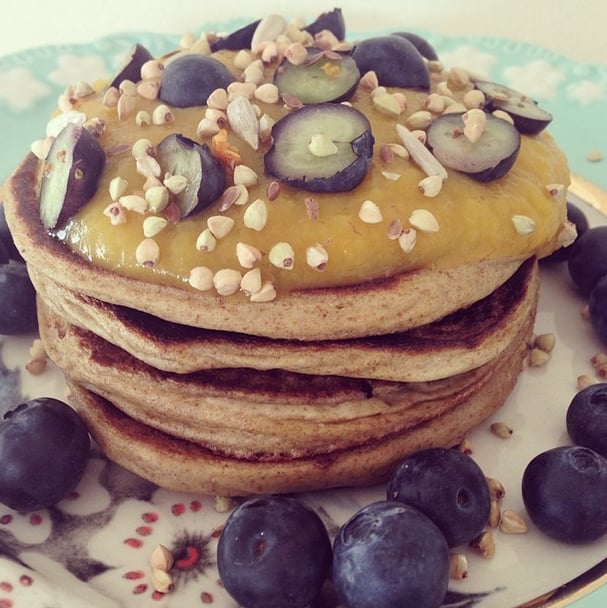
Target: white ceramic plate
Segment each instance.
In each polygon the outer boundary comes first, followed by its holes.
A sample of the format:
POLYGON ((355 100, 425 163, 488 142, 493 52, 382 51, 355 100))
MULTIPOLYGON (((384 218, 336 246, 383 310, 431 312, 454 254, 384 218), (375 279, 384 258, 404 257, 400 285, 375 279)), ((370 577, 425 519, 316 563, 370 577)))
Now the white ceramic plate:
MULTIPOLYGON (((77 491, 54 508, 24 516, 0 505, 0 608, 79 608, 84 605, 99 608, 197 607, 236 608, 219 584, 214 562, 217 533, 227 514, 217 512, 213 497, 173 494, 136 478, 99 456, 93 458, 77 491), (176 589, 165 596, 155 593, 150 582, 149 555, 158 542, 172 549, 177 561, 172 571, 176 589)), ((589 358, 603 348, 579 313, 585 303, 575 294, 564 266, 543 269, 541 298, 536 333, 556 333, 558 342, 548 365, 526 370, 503 409, 470 435, 475 457, 487 475, 501 480, 507 493, 502 506, 526 516, 519 489, 522 471, 531 458, 542 450, 568 442, 564 413, 576 390, 576 376, 593 373, 589 358), (515 430, 512 439, 500 440, 487 430, 492 420, 504 421, 515 430)), ((575 172, 607 189, 605 176, 586 160, 586 152, 595 147, 593 134, 599 115, 606 113, 605 103, 588 82, 606 82, 605 66, 579 66, 544 50, 516 43, 478 39, 448 39, 427 34, 446 64, 462 63, 514 87, 525 88, 525 83, 533 83, 533 93, 556 116, 553 131, 567 152, 575 172), (573 130, 571 115, 583 105, 586 113, 573 130)), ((529 534, 514 536, 495 531, 496 551, 494 559, 484 559, 465 547, 471 573, 466 581, 451 582, 448 605, 484 608, 513 608, 551 592, 580 575, 584 577, 553 596, 550 606, 566 606, 606 579, 607 566, 599 565, 607 555, 607 540, 573 548, 547 539, 531 526, 529 534)), ((0 59, 0 178, 5 178, 41 132, 61 90, 70 82, 110 75, 120 56, 137 40, 158 54, 175 47, 177 37, 131 34, 115 36, 84 45, 37 49, 0 59)), ((33 336, 5 339, 2 353, 7 367, 3 387, 19 374, 22 397, 64 396, 63 380, 53 368, 36 378, 23 369, 33 336)), ((355 491, 344 490, 302 495, 301 499, 315 506, 332 532, 360 506, 385 496, 383 486, 355 491)), ((603 222, 603 216, 581 201, 593 224, 603 222)), ((321 606, 333 606, 328 593, 321 606)), ((230 23, 223 28, 228 31, 240 24, 230 23)))

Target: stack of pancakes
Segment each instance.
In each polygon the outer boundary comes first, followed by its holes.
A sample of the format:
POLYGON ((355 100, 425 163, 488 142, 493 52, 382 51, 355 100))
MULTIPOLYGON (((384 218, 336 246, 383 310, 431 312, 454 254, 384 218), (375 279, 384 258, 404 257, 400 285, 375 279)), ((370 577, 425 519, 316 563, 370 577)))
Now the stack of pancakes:
MULTIPOLYGON (((52 360, 65 372, 72 403, 84 418, 94 439, 111 459, 149 480, 170 489, 230 495, 294 491, 375 483, 389 476, 397 462, 411 452, 429 446, 453 446, 504 403, 524 365, 533 328, 539 285, 536 253, 477 259, 463 264, 430 266, 345 286, 290 290, 268 303, 254 304, 242 298, 203 294, 192 289, 126 275, 87 261, 41 225, 39 208, 40 160, 30 154, 10 179, 5 205, 8 221, 38 294, 40 335, 52 360)), ((555 234, 562 228, 564 197, 555 202, 555 234)), ((555 146, 554 156, 562 167, 561 157, 555 146)))
MULTIPOLYGON (((175 306, 188 310, 197 294, 175 288, 139 283, 85 263, 44 231, 35 218, 35 159, 30 158, 13 177, 8 209, 13 229, 38 293, 40 333, 51 359, 65 372, 72 401, 87 423, 92 435, 111 459, 166 488, 231 495, 268 492, 286 492, 336 486, 374 483, 386 477, 403 456, 424 447, 456 445, 473 428, 503 404, 522 370, 532 332, 539 287, 537 260, 481 264, 475 277, 482 289, 496 281, 500 285, 476 301, 443 314, 443 303, 428 313, 446 285, 456 285, 467 273, 424 271, 356 287, 331 290, 326 295, 347 306, 350 299, 369 298, 381 314, 382 302, 404 282, 420 297, 413 285, 427 282, 424 313, 438 318, 430 323, 410 324, 410 329, 368 336, 303 340, 264 337, 238 332, 188 326, 158 316, 157 308, 175 306), (132 303, 149 289, 155 315, 132 303)), ((288 299, 315 298, 311 292, 286 296, 273 303, 288 309, 288 299)))

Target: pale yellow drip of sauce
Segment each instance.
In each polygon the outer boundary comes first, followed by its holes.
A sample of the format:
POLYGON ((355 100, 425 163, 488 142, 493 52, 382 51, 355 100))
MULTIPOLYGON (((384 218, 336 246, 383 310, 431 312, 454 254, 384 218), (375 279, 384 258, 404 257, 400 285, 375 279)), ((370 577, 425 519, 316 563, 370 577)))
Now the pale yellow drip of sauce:
MULTIPOLYGON (((408 104, 406 113, 394 119, 374 108, 369 91, 360 88, 350 102, 369 118, 376 143, 372 166, 361 185, 349 193, 317 194, 282 186, 277 200, 268 201, 267 188, 272 178, 264 175, 263 156, 267 146, 255 151, 231 132, 229 142, 238 148, 244 164, 256 171, 259 184, 249 189, 249 204, 259 198, 267 202, 269 218, 266 227, 261 232, 246 227, 242 221, 246 205, 232 207, 224 213, 235 220, 234 230, 218 241, 215 251, 202 253, 194 247, 210 216, 219 214, 217 204, 167 227, 154 238, 160 246, 160 259, 153 268, 136 264, 135 250, 144 237, 142 224, 146 216, 130 211, 126 223, 114 226, 103 212, 110 203, 109 182, 118 175, 128 181, 127 194, 143 194, 144 177, 137 173, 135 161, 129 151, 107 159, 96 195, 69 223, 61 234, 68 246, 92 262, 120 274, 148 281, 189 287, 187 281, 192 267, 205 266, 215 272, 229 267, 243 271, 236 256, 236 244, 240 242, 256 247, 264 254, 258 265, 265 280, 271 280, 279 291, 354 284, 420 268, 448 268, 476 261, 547 254, 555 248, 556 237, 565 217, 565 193, 555 197, 545 187, 550 184, 568 184, 568 163, 549 134, 522 137, 521 151, 512 170, 505 177, 489 183, 479 183, 452 170, 436 198, 425 197, 417 187, 425 174, 412 160, 396 157, 390 164, 380 160, 379 151, 384 144, 399 143, 395 122, 405 123, 406 116, 421 108, 426 95, 406 90, 408 104), (426 233, 418 230, 415 248, 406 254, 395 240, 387 237, 392 221, 401 221, 403 228, 409 227, 409 217, 415 209, 427 209, 438 219, 439 232, 426 233), (269 263, 268 252, 277 242, 288 242, 295 252, 294 265, 290 270, 276 268, 269 263), (306 264, 306 248, 319 244, 327 250, 328 262, 322 273, 306 264), (382 210, 383 222, 367 225, 357 215, 364 200, 371 200, 382 210), (518 234, 512 221, 514 215, 528 216, 537 224, 530 235, 518 234), (318 218, 310 219, 304 200, 311 196, 318 202, 318 218), (399 176, 396 180, 384 176, 385 171, 399 176)), ((166 125, 136 126, 134 114, 118 122, 115 109, 102 106, 102 93, 79 101, 75 109, 107 123, 100 142, 107 149, 146 138, 155 144, 174 131, 201 142, 195 132, 206 108, 173 109, 174 121, 166 125)), ((262 110, 276 119, 286 112, 282 104, 258 104, 262 110)), ((136 109, 151 111, 161 102, 140 99, 136 109)))

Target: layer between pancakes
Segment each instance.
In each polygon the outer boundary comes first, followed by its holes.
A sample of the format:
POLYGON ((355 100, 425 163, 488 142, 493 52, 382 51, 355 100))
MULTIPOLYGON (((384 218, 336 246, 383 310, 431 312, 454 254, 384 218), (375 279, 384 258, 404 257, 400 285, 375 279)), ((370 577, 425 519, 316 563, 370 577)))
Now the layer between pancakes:
POLYGON ((402 331, 428 324, 487 296, 510 278, 524 260, 519 258, 511 259, 484 260, 444 269, 427 268, 349 287, 304 290, 281 294, 275 301, 255 304, 237 296, 226 298, 127 277, 96 266, 67 248, 61 241, 47 233, 40 222, 38 195, 39 159, 29 154, 8 183, 6 215, 17 246, 30 267, 68 289, 110 303, 136 309, 169 321, 195 327, 282 339, 310 341, 372 336, 402 331))
POLYGON ((433 382, 403 383, 318 375, 303 375, 281 370, 259 371, 248 369, 203 370, 192 374, 173 374, 156 370, 86 330, 70 325, 40 304, 40 333, 50 356, 65 372, 70 383, 79 385, 110 401, 130 418, 179 440, 194 443, 220 456, 258 462, 329 457, 337 453, 356 451, 373 443, 381 453, 381 445, 404 433, 415 435, 418 427, 435 421, 438 438, 447 436, 440 430, 445 416, 453 411, 483 404, 477 418, 463 415, 456 425, 459 434, 466 432, 501 405, 512 387, 521 368, 533 322, 533 315, 528 316, 505 349, 490 362, 469 372, 433 382), (504 389, 496 391, 493 383, 504 389))
POLYGON ((404 382, 430 381, 453 376, 484 365, 499 355, 510 343, 529 317, 534 315, 539 285, 537 263, 531 259, 524 263, 510 279, 487 297, 438 321, 406 332, 341 340, 308 341, 276 340, 236 333, 199 329, 168 322, 139 311, 111 304, 71 291, 34 268, 29 270, 40 298, 46 307, 69 323, 86 329, 125 350, 145 363, 160 370, 179 373, 189 373, 204 369, 231 368, 249 368, 259 370, 282 369, 299 373, 344 376, 404 382))

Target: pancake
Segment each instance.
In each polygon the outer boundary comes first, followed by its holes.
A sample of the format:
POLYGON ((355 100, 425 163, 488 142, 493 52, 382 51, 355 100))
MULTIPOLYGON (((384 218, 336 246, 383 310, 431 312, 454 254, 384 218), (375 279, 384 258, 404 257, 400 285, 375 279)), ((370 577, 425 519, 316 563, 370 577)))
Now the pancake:
MULTIPOLYGON (((135 420, 102 396, 68 379, 71 400, 87 425, 94 439, 111 459, 139 475, 163 487, 180 491, 199 492, 228 496, 262 493, 294 492, 333 487, 367 485, 380 482, 390 475, 394 467, 405 455, 430 446, 453 446, 460 442, 470 430, 500 407, 511 391, 522 368, 527 351, 525 339, 519 339, 494 367, 466 392, 464 399, 455 398, 445 408, 441 415, 401 428, 396 425, 386 433, 377 434, 371 430, 370 436, 347 448, 324 447, 320 453, 298 458, 261 458, 256 453, 240 459, 209 448, 200 442, 189 441, 135 420)), ((367 426, 373 426, 383 414, 376 414, 367 419, 367 426)), ((386 416, 392 410, 388 406, 386 416)))
POLYGON ((6 215, 17 246, 27 263, 41 274, 75 292, 84 294, 105 302, 136 309, 166 320, 193 327, 241 333, 279 339, 302 340, 341 339, 391 333, 427 324, 489 295, 512 275, 524 260, 520 258, 488 259, 445 269, 428 268, 349 286, 288 292, 271 302, 256 304, 237 297, 219 298, 191 290, 137 279, 119 274, 93 264, 76 254, 47 232, 40 222, 38 191, 39 160, 32 155, 27 158, 8 183, 6 215))
POLYGON ((534 314, 539 284, 536 261, 528 259, 508 281, 489 296, 434 323, 404 332, 362 338, 301 342, 290 340, 272 340, 249 335, 192 328, 168 322, 140 311, 110 304, 69 290, 32 268, 30 272, 39 296, 48 308, 71 324, 84 328, 120 347, 147 364, 160 370, 182 373, 221 368, 248 368, 260 370, 282 369, 302 373, 336 375, 405 382, 434 380, 459 374, 487 363, 505 349, 529 317, 534 314))
POLYGON ((432 382, 405 383, 322 375, 298 374, 278 369, 263 371, 241 368, 202 370, 189 374, 173 374, 157 370, 86 330, 68 324, 40 304, 40 331, 49 355, 67 374, 70 379, 101 394, 131 416, 159 429, 212 446, 214 450, 235 455, 301 456, 332 448, 347 448, 354 444, 394 433, 401 426, 410 427, 429 417, 439 417, 456 403, 466 402, 486 377, 492 376, 501 360, 528 340, 531 315, 526 315, 502 351, 493 360, 471 371, 432 382))

